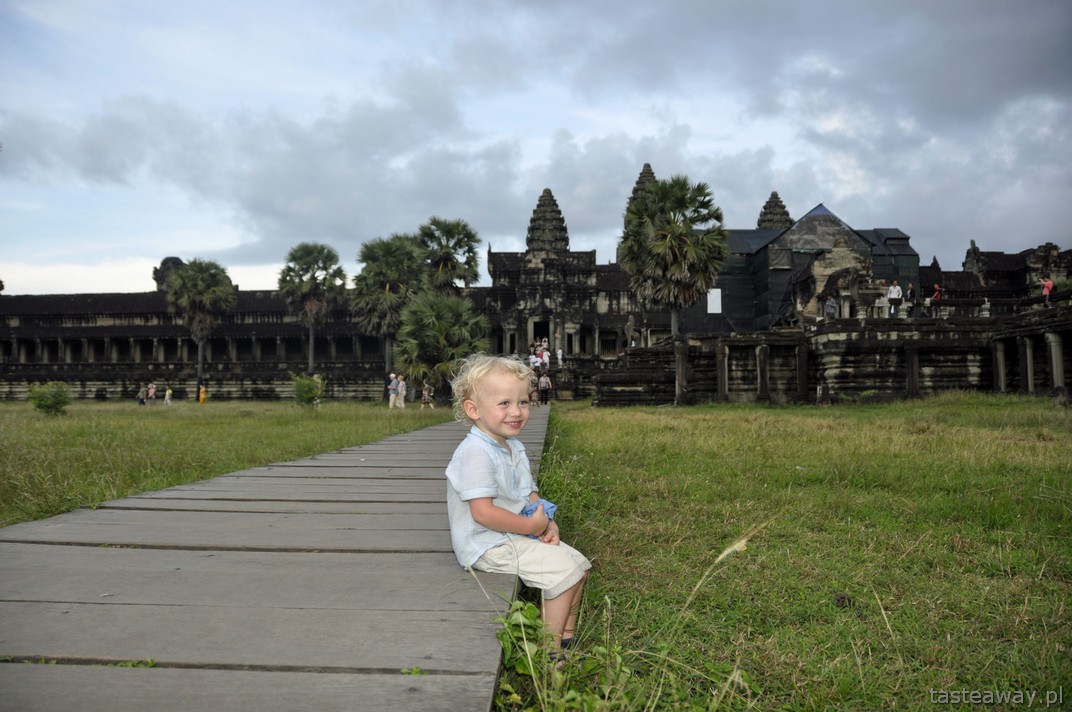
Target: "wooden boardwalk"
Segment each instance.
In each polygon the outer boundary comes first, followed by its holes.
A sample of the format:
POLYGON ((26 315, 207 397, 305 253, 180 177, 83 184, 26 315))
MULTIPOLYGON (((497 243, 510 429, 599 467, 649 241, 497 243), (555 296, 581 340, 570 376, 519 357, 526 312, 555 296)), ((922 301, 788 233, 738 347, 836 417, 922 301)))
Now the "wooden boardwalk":
MULTIPOLYGON (((0 710, 177 710, 489 710, 501 661, 495 619, 515 592, 515 577, 481 574, 479 582, 458 565, 451 548, 445 503, 445 465, 468 428, 452 422, 315 457, 241 471, 196 483, 110 502, 104 505, 0 530, 0 710)), ((537 408, 522 436, 537 472, 546 431, 548 408, 537 408)))

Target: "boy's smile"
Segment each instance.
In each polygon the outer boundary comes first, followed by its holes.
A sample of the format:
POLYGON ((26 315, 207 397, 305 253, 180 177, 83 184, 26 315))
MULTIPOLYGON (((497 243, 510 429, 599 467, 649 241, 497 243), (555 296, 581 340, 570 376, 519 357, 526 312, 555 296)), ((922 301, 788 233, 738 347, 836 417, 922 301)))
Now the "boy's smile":
POLYGON ((504 447, 508 438, 517 436, 529 419, 528 383, 526 379, 520 379, 512 373, 502 372, 493 372, 488 374, 481 380, 473 399, 468 399, 463 403, 465 412, 478 428, 504 447))

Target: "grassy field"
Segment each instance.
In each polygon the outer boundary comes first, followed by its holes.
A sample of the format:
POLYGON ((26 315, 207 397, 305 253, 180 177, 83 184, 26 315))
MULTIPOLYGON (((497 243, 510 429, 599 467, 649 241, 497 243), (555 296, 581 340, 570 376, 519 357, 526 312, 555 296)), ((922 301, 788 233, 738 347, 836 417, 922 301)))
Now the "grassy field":
POLYGON ((289 460, 361 444, 452 419, 449 408, 422 411, 416 406, 388 413, 385 404, 328 402, 315 411, 288 403, 235 402, 181 403, 140 407, 132 403, 107 404, 78 401, 67 407, 67 415, 52 417, 39 414, 26 402, 0 402, 0 526, 41 518, 140 492, 173 486, 272 462, 289 460))
POLYGON ((826 409, 717 405, 685 409, 641 408, 622 410, 556 407, 540 479, 544 496, 559 504, 563 538, 591 556, 595 566, 585 598, 582 656, 564 670, 510 683, 551 706, 566 697, 594 699, 600 682, 616 681, 610 695, 615 709, 743 707, 754 701, 759 709, 863 709, 928 707, 961 691, 1037 693, 1036 704, 1063 686, 1064 704, 1072 706, 1072 413, 1043 399, 954 394, 923 401, 826 409))
MULTIPOLYGON (((583 403, 555 404, 541 475, 541 494, 559 504, 563 538, 589 555, 595 566, 585 597, 579 653, 559 670, 542 664, 534 676, 504 675, 502 708, 589 709, 844 709, 921 708, 963 692, 1036 694, 1035 707, 1063 686, 1064 706, 1072 706, 1072 411, 1056 409, 1047 399, 951 394, 923 401, 830 408, 717 405, 688 408, 593 409, 583 403)), ((211 403, 145 407, 75 402, 60 419, 38 415, 27 403, 0 403, 0 522, 5 525, 148 490, 366 442, 449 419, 448 409, 386 413, 384 405, 327 403, 317 412, 282 404, 211 403)))

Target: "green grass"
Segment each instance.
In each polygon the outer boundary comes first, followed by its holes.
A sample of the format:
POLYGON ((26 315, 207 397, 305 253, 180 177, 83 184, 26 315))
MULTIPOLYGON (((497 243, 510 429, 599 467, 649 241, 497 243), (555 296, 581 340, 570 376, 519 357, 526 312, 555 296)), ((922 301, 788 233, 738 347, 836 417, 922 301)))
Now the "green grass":
MULTIPOLYGON (((504 674, 499 705, 507 709, 738 709, 867 709, 930 707, 929 690, 1049 691, 1062 687, 1072 700, 1072 453, 1072 411, 1055 409, 1049 400, 959 393, 922 401, 831 408, 716 405, 687 408, 592 409, 583 403, 555 404, 541 474, 541 494, 559 504, 562 535, 595 562, 585 596, 579 653, 559 671, 539 664, 535 675, 504 674)), ((139 492, 359 444, 450 419, 449 409, 386 413, 383 404, 326 403, 318 412, 285 404, 223 403, 138 406, 76 402, 59 418, 37 414, 28 403, 0 403, 0 523, 11 524, 139 492)))
POLYGON ((582 658, 558 672, 527 680, 515 676, 506 683, 549 708, 568 695, 590 694, 610 700, 609 709, 740 707, 754 701, 760 709, 868 709, 929 706, 929 690, 1055 690, 1072 691, 1072 545, 1072 411, 1056 409, 1048 400, 952 393, 925 401, 828 409, 719 405, 690 408, 599 409, 556 406, 541 474, 542 495, 559 504, 563 538, 592 557, 595 567, 585 594, 582 658), (621 682, 605 695, 598 691, 610 669, 621 682), (746 535, 745 550, 718 558, 746 535))
POLYGON ((140 407, 131 403, 107 404, 79 401, 67 407, 67 415, 50 417, 36 412, 28 402, 0 402, 0 526, 46 517, 144 491, 160 489, 260 465, 299 458, 361 444, 451 419, 449 407, 430 411, 412 407, 388 413, 385 404, 328 402, 315 410, 286 403, 236 402, 180 403, 140 407))

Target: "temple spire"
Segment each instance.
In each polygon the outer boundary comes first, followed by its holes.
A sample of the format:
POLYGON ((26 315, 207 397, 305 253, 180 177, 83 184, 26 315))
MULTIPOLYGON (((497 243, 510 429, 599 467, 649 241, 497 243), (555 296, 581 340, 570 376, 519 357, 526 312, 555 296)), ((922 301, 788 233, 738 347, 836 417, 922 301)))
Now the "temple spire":
POLYGON ((776 191, 773 191, 763 207, 759 216, 757 223, 757 229, 778 229, 782 230, 787 229, 794 224, 787 209, 776 191))
POLYGON ((650 163, 645 163, 638 177, 634 186, 630 197, 627 202, 626 211, 638 197, 646 188, 649 184, 656 181, 656 177, 650 163))
POLYGON ((545 187, 533 212, 528 229, 526 243, 529 251, 569 252, 568 230, 565 221, 557 203, 550 189, 545 187))

